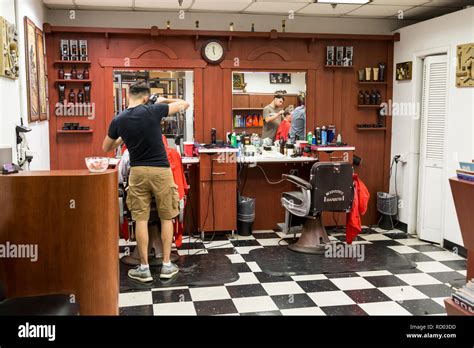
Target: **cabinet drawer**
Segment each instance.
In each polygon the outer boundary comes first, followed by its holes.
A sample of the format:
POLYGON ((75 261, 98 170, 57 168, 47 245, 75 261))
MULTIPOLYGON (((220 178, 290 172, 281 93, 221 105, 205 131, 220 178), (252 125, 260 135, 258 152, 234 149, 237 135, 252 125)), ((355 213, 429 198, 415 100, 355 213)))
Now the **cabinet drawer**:
POLYGON ((318 152, 318 157, 320 162, 347 162, 352 163, 353 159, 353 151, 335 151, 327 152, 322 151, 318 152))
MULTIPOLYGON (((219 155, 200 155, 200 181, 237 181, 237 164, 235 163, 223 162, 219 160, 219 155)), ((227 158, 231 158, 230 156, 227 158)))

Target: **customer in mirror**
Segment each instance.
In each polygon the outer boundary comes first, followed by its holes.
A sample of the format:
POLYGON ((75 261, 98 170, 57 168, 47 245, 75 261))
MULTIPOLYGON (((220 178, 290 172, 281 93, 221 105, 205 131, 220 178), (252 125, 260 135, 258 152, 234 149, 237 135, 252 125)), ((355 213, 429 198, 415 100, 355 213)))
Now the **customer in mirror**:
POLYGON ((283 94, 279 92, 275 92, 274 98, 272 102, 263 109, 263 113, 264 123, 262 137, 263 139, 270 138, 272 142, 276 140, 276 134, 282 120, 282 117, 284 113, 283 107, 284 99, 285 99, 283 94))
POLYGON ((130 87, 129 98, 129 107, 112 120, 103 145, 103 151, 109 152, 120 146, 123 141, 130 153, 130 166, 129 187, 127 199, 127 205, 131 212, 132 218, 136 223, 136 237, 139 250, 141 264, 135 269, 129 270, 128 277, 143 282, 149 282, 153 281, 148 262, 148 222, 150 215, 150 207, 153 196, 156 201, 158 214, 161 221, 161 232, 163 247, 163 266, 161 270, 160 278, 170 279, 179 272, 179 268, 170 261, 173 233, 173 219, 179 215, 179 196, 162 139, 161 122, 163 118, 185 110, 190 107, 188 101, 160 98, 153 104, 150 100, 150 88, 146 82, 138 82, 130 87))
POLYGON ((297 97, 298 106, 293 112, 291 126, 290 130, 289 137, 292 143, 294 143, 298 140, 304 140, 306 136, 306 117, 305 100, 305 96, 303 92, 297 97))

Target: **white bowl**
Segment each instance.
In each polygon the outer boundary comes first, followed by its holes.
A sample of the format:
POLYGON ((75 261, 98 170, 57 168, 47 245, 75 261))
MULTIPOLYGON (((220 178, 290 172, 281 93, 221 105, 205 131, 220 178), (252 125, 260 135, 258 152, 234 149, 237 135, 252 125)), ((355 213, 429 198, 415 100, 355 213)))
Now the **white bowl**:
POLYGON ((89 157, 84 159, 87 167, 91 173, 102 173, 106 171, 108 169, 109 165, 109 158, 105 157, 89 157))

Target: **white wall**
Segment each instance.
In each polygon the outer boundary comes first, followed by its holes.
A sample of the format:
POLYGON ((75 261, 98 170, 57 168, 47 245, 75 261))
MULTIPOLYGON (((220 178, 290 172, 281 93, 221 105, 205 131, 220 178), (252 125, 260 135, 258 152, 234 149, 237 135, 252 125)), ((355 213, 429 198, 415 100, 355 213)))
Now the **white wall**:
MULTIPOLYGON (((393 102, 415 103, 420 100, 422 57, 435 54, 447 53, 449 64, 448 85, 446 176, 444 191, 445 195, 443 211, 443 238, 452 242, 463 245, 448 179, 455 176, 459 161, 471 161, 474 157, 474 88, 459 88, 455 87, 456 61, 456 45, 474 42, 474 8, 470 8, 400 29, 401 40, 395 43, 394 63, 413 61, 413 69, 414 75, 411 81, 400 82, 394 81, 393 102)), ((418 169, 419 154, 420 120, 412 115, 393 116, 392 137, 392 157, 397 154, 403 154, 407 156, 408 162, 399 166, 397 178, 398 182, 398 192, 403 204, 400 210, 400 221, 407 223, 409 232, 414 233, 416 229, 416 217, 418 169)), ((394 192, 393 179, 390 188, 394 192)))
POLYGON ((301 91, 306 91, 306 73, 291 73, 291 84, 271 84, 270 81, 269 73, 261 72, 249 72, 244 74, 244 80, 246 84, 247 82, 246 91, 248 93, 273 93, 278 90, 286 90, 288 94, 297 94, 301 91))
MULTIPOLYGON (((26 123, 33 130, 26 135, 30 148, 34 153, 34 158, 31 164, 31 170, 49 170, 50 166, 49 133, 49 121, 37 122, 28 124, 27 110, 27 92, 25 55, 21 54, 20 67, 20 79, 21 91, 20 95, 21 107, 21 113, 25 125, 26 123)), ((32 20, 38 28, 42 29, 45 18, 45 9, 42 4, 42 1, 34 0, 16 0, 18 31, 20 44, 19 49, 22 54, 25 50, 24 29, 23 21, 25 16, 32 20)))
MULTIPOLYGON (((20 117, 19 81, 0 77, 0 144, 4 144, 12 146, 13 150, 13 158, 16 158, 15 143, 15 125, 19 123, 20 117)), ((11 23, 15 23, 15 17, 14 0, 0 0, 0 15, 11 23)))
POLYGON ((53 25, 105 27, 136 28, 148 28, 155 25, 161 28, 166 28, 166 22, 170 20, 172 29, 195 29, 195 20, 200 21, 200 30, 229 30, 229 23, 234 22, 234 31, 250 31, 253 22, 255 26, 255 31, 269 31, 274 28, 281 32, 281 21, 286 18, 286 32, 325 33, 377 34, 386 35, 403 26, 415 23, 415 21, 403 20, 344 18, 322 17, 307 17, 295 16, 295 20, 289 20, 288 16, 214 13, 185 13, 185 18, 181 20, 178 16, 178 11, 172 12, 133 12, 117 11, 113 12, 93 11, 76 11, 75 19, 71 20, 68 10, 47 10, 47 22, 53 25))
POLYGON ((19 41, 20 63, 20 78, 17 80, 11 80, 4 78, 0 78, 0 143, 11 145, 14 149, 14 160, 16 163, 16 155, 15 126, 20 123, 20 117, 23 117, 24 124, 29 126, 32 130, 27 136, 30 149, 34 152, 34 158, 31 164, 31 170, 46 170, 50 168, 49 140, 49 126, 47 121, 30 124, 28 124, 27 114, 26 77, 24 27, 24 16, 28 16, 40 29, 44 23, 45 11, 41 1, 33 0, 0 0, 0 16, 2 16, 12 23, 16 23, 19 41), (16 2, 16 13, 15 15, 15 4, 16 2))

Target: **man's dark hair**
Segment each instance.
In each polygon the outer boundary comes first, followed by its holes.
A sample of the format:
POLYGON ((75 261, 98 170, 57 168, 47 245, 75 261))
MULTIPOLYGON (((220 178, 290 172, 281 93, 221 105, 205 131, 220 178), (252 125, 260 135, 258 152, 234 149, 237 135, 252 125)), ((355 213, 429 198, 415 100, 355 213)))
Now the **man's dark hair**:
POLYGON ((276 99, 281 99, 285 100, 284 91, 276 91, 274 96, 272 96, 276 99))
POLYGON ((298 95, 297 100, 297 105, 300 106, 305 106, 305 96, 303 95, 298 95))
POLYGON ((135 98, 140 97, 149 96, 151 92, 150 89, 149 85, 145 82, 144 81, 140 81, 130 86, 130 95, 134 97, 135 98))

